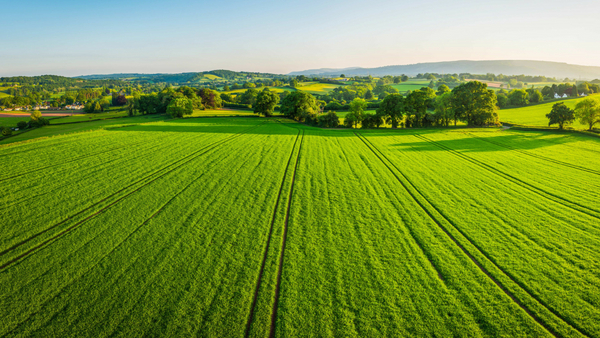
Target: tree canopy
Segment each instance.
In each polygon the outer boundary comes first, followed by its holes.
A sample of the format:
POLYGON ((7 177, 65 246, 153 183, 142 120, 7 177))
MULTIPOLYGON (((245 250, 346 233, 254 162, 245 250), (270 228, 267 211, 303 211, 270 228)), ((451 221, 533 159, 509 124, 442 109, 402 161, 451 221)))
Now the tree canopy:
POLYGON ((597 99, 593 98, 586 98, 579 102, 578 102, 575 108, 575 116, 580 122, 582 124, 588 125, 590 132, 595 124, 600 123, 600 103, 597 99))
POLYGON ((451 104, 453 108, 455 116, 458 120, 465 122, 470 126, 481 126, 489 124, 498 124, 498 116, 496 112, 496 105, 497 101, 495 93, 491 90, 487 89, 487 84, 476 81, 471 81, 455 87, 452 91, 452 95, 451 104))
POLYGON ((267 88, 264 89, 257 94, 256 101, 254 108, 254 113, 267 117, 272 116, 275 107, 280 99, 278 95, 272 92, 267 88))
POLYGON ((549 126, 554 124, 558 124, 560 130, 564 129, 564 126, 572 123, 575 119, 575 112, 564 104, 565 103, 560 102, 553 105, 551 112, 546 115, 549 120, 549 126))
POLYGON ((309 93, 301 91, 292 92, 283 99, 281 103, 281 113, 286 116, 290 118, 294 119, 298 121, 305 121, 307 117, 312 118, 317 116, 315 115, 319 112, 319 108, 317 104, 316 99, 309 93))

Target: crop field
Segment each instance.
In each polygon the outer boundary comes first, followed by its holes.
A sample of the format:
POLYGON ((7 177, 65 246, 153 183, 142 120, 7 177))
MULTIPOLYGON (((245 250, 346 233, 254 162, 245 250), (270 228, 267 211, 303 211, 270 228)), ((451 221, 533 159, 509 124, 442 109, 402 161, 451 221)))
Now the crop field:
MULTIPOLYGON (((573 99, 569 99, 559 100, 547 103, 522 107, 518 108, 504 109, 498 111, 499 117, 501 122, 530 126, 548 126, 548 119, 546 116, 551 110, 553 105, 559 102, 563 103, 569 108, 574 109, 577 103, 585 98, 575 98, 573 99)), ((583 125, 577 120, 570 126, 576 129, 588 129, 588 125, 583 125)))
POLYGON ((327 94, 328 93, 341 85, 323 83, 313 82, 315 83, 310 83, 297 88, 299 90, 307 92, 312 94, 323 95, 327 94))
POLYGON ((262 337, 322 336, 327 337, 468 336, 600 337, 600 139, 582 135, 491 128, 370 130, 320 129, 277 118, 196 118, 156 121, 135 117, 95 130, 0 146, 2 162, 0 220, 0 336, 58 337, 157 336, 262 337))

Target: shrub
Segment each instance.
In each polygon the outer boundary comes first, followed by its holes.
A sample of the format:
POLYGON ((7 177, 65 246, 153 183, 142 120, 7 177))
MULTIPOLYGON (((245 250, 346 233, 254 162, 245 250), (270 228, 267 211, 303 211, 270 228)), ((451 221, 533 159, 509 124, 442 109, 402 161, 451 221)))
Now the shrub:
POLYGON ((318 117, 318 123, 319 127, 330 128, 335 128, 339 126, 339 118, 335 112, 331 111, 326 114, 322 115, 318 117))
POLYGON ((23 121, 19 121, 17 124, 17 126, 19 129, 23 129, 27 127, 27 122, 23 121))
POLYGON ((12 135, 12 130, 9 128, 2 128, 2 136, 8 136, 12 135))

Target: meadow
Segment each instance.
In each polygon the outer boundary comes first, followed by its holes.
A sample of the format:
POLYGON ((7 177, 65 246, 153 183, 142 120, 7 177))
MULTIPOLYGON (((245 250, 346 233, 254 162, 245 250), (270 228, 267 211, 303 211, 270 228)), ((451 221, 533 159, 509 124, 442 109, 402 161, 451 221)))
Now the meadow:
MULTIPOLYGON (((548 119, 546 116, 551 110, 553 105, 560 102, 564 103, 569 108, 574 109, 577 103, 585 98, 570 98, 539 104, 516 108, 504 109, 498 111, 499 117, 501 122, 520 125, 531 126, 548 126, 548 119)), ((580 123, 577 119, 571 126, 575 129, 583 129, 587 130, 588 126, 580 123)))
POLYGON ((600 337, 600 267, 597 259, 600 247, 600 140, 582 135, 496 129, 330 130, 311 127, 278 118, 192 118, 169 120, 142 116, 45 127, 40 130, 90 125, 71 133, 1 145, 3 193, 0 206, 0 336, 219 336, 223 337, 306 336, 519 336, 600 337))
POLYGON ((410 79, 409 81, 400 83, 398 84, 392 84, 391 86, 398 90, 400 93, 404 94, 408 91, 411 91, 418 90, 429 85, 430 81, 431 80, 415 79, 410 79))

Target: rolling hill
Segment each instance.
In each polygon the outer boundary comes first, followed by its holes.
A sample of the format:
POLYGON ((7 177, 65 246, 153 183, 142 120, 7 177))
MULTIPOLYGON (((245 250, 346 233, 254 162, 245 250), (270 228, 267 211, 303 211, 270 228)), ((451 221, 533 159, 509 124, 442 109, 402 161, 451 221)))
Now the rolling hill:
POLYGON ((305 75, 338 76, 343 73, 347 76, 367 76, 400 75, 405 74, 411 76, 421 73, 460 73, 483 74, 489 73, 511 75, 540 75, 562 79, 566 77, 591 80, 592 79, 600 78, 600 67, 592 66, 586 66, 555 62, 539 61, 515 60, 475 61, 468 61, 453 61, 443 62, 421 63, 405 65, 396 65, 373 68, 362 68, 358 67, 338 69, 326 68, 292 72, 287 75, 305 75))

